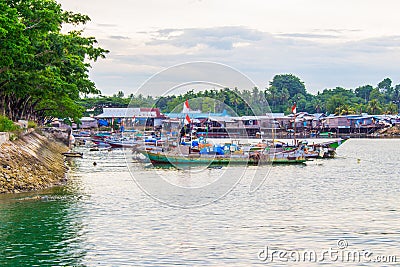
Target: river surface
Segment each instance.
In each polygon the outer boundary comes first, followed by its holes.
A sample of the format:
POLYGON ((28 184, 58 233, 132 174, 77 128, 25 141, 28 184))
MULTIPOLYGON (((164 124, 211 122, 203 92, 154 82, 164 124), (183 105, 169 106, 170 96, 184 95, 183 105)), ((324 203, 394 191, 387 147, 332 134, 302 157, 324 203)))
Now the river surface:
POLYGON ((397 265, 383 261, 393 261, 395 255, 400 263, 400 139, 351 139, 341 146, 335 159, 314 161, 300 166, 273 166, 264 173, 265 181, 256 180, 256 190, 250 193, 256 167, 250 167, 234 184, 224 178, 218 185, 219 191, 214 187, 209 187, 210 191, 195 191, 207 185, 214 185, 223 172, 236 179, 235 173, 244 173, 240 167, 227 167, 192 171, 187 178, 185 172, 173 169, 153 169, 142 163, 131 163, 128 170, 123 150, 92 151, 82 148, 84 158, 71 160, 68 185, 38 192, 6 195, 0 195, 0 266, 265 266, 304 266, 330 264, 336 266, 364 266, 380 261, 376 266, 397 265), (189 190, 180 192, 161 187, 158 174, 163 180, 189 190), (314 251, 318 259, 312 260, 303 257, 304 251, 314 251), (361 254, 358 259, 341 257, 344 252, 361 254), (157 188, 153 193, 145 189, 157 188))

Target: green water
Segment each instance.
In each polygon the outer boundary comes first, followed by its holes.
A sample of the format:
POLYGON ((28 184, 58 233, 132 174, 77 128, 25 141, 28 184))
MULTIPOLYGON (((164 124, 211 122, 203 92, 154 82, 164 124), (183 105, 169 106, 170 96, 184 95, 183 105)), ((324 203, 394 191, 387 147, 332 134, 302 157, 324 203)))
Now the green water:
POLYGON ((85 250, 81 247, 84 238, 82 220, 81 221, 82 212, 79 206, 79 201, 69 194, 63 191, 63 188, 55 188, 49 192, 49 195, 42 191, 43 197, 39 195, 25 194, 1 197, 0 222, 0 260, 1 266, 21 266, 80 265, 81 260, 85 255, 85 250))
MULTIPOLYGON (((250 177, 245 177, 226 195, 215 202, 201 207, 186 209, 168 206, 150 197, 137 186, 127 169, 124 154, 121 150, 94 152, 83 150, 85 158, 72 160, 68 185, 39 192, 0 196, 0 266, 211 266, 266 266, 256 255, 267 245, 277 249, 312 249, 321 250, 336 246, 337 239, 346 239, 350 248, 371 251, 376 255, 396 255, 400 262, 398 247, 400 240, 400 168, 398 163, 400 140, 348 140, 338 151, 337 159, 312 162, 304 166, 277 166, 272 168, 264 184, 254 193, 249 193, 250 177)), ((180 170, 158 170, 173 183, 200 186, 191 177, 185 178, 180 170)), ((150 184, 154 183, 154 171, 142 164, 137 163, 133 174, 144 179, 150 184)), ((212 183, 215 176, 227 171, 224 167, 220 169, 208 169, 201 173, 205 182, 212 183)), ((175 201, 177 196, 164 191, 165 200, 175 201)), ((204 196, 188 195, 192 202, 201 201, 204 196)), ((270 266, 287 266, 286 262, 273 262, 270 266)), ((295 266, 310 266, 310 262, 297 262, 295 266)), ((331 266, 347 266, 342 262, 331 262, 331 266)), ((366 266, 361 262, 352 262, 348 266, 366 266)))

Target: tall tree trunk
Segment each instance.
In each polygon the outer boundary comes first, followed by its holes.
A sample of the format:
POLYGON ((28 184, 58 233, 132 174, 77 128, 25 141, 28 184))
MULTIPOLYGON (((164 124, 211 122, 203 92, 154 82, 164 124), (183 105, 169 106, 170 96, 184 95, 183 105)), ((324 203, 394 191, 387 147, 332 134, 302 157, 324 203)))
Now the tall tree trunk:
POLYGON ((32 103, 27 102, 26 112, 27 120, 32 120, 39 123, 38 118, 35 112, 35 108, 39 101, 40 100, 36 100, 32 103))
POLYGON ((5 96, 2 94, 0 94, 0 116, 5 116, 5 96))
POLYGON ((27 105, 31 98, 31 96, 26 96, 19 101, 20 102, 19 109, 19 114, 18 114, 21 119, 27 119, 26 116, 26 109, 27 105))

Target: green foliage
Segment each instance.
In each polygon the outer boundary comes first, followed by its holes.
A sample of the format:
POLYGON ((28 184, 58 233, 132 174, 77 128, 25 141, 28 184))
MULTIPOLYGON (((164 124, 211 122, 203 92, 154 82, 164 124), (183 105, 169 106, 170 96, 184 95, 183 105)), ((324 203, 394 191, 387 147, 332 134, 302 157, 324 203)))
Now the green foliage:
POLYGON ((277 91, 282 92, 286 89, 289 95, 289 99, 298 94, 305 95, 306 95, 306 91, 304 83, 297 77, 291 74, 282 74, 280 75, 276 75, 270 83, 270 86, 276 88, 277 91))
POLYGON ((10 134, 9 139, 10 141, 14 141, 18 139, 18 135, 16 134, 10 134))
POLYGON ((82 114, 83 110, 76 101, 80 100, 80 95, 95 94, 99 93, 94 84, 89 78, 88 71, 90 67, 89 61, 95 61, 99 58, 103 58, 108 51, 98 47, 96 39, 92 37, 84 37, 82 31, 71 31, 67 33, 61 33, 62 24, 68 23, 74 25, 83 24, 90 20, 87 16, 63 10, 56 0, 36 0, 32 1, 4 0, 0 4, 0 114, 4 114, 13 120, 24 119, 40 121, 47 117, 66 117, 79 118, 82 114))
POLYGON ((0 132, 8 132, 17 131, 20 127, 17 125, 13 123, 13 121, 4 116, 0 116, 0 132))
POLYGON ((28 121, 28 128, 36 128, 37 127, 37 123, 33 121, 28 121))
POLYGON ((386 104, 383 108, 385 114, 391 114, 393 115, 398 114, 399 110, 398 111, 398 106, 396 104, 392 103, 387 103, 389 104, 386 104))
POLYGON ((373 89, 374 88, 370 85, 364 85, 366 86, 362 86, 355 89, 355 95, 358 97, 363 99, 364 101, 364 103, 366 103, 368 102, 370 98, 370 94, 373 89))
POLYGON ((390 78, 385 78, 384 80, 379 83, 378 82, 378 87, 377 87, 378 89, 386 91, 391 89, 392 87, 392 82, 390 78))
POLYGON ((132 95, 126 98, 121 91, 111 97, 101 96, 81 99, 77 103, 86 109, 95 110, 91 113, 86 113, 87 117, 90 114, 97 115, 101 113, 103 107, 157 107, 164 113, 175 112, 181 112, 183 103, 186 99, 190 99, 190 105, 193 110, 200 110, 204 112, 221 112, 225 109, 232 115, 242 116, 247 115, 264 115, 270 112, 291 113, 292 104, 296 103, 298 112, 304 111, 311 113, 324 113, 340 115, 359 114, 366 112, 373 114, 398 114, 400 102, 400 84, 392 88, 390 79, 386 79, 378 85, 387 89, 383 90, 369 85, 359 86, 355 90, 338 87, 331 89, 325 89, 315 95, 307 93, 303 81, 291 74, 276 75, 266 90, 255 88, 249 90, 242 90, 225 88, 220 90, 211 89, 195 93, 193 89, 184 94, 159 97, 146 96, 140 95, 136 96, 132 95))
POLYGON ((367 111, 368 113, 374 115, 379 114, 383 111, 382 110, 381 104, 378 99, 372 99, 368 102, 367 107, 367 111))

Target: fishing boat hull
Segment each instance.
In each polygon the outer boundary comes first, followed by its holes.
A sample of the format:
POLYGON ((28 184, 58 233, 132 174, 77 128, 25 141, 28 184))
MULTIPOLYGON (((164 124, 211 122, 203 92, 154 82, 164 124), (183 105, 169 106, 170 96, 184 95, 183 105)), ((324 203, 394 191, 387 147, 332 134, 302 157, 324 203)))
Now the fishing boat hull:
POLYGON ((65 157, 72 158, 81 158, 83 157, 83 153, 81 152, 66 152, 61 154, 65 156, 65 157))
POLYGON ((139 144, 136 142, 132 142, 116 141, 108 141, 107 143, 113 148, 132 148, 137 146, 139 144))
POLYGON ((306 160, 303 156, 295 157, 297 156, 278 157, 271 155, 266 155, 256 154, 245 156, 247 155, 201 155, 197 154, 187 155, 173 155, 165 153, 159 153, 147 152, 147 155, 150 161, 155 165, 161 164, 178 165, 224 165, 222 166, 231 165, 248 165, 271 164, 303 164, 306 160))
MULTIPOLYGON (((341 139, 333 141, 327 142, 326 142, 319 144, 312 145, 310 146, 314 152, 317 152, 318 154, 317 158, 334 158, 336 154, 336 149, 345 142, 347 141, 347 137, 346 139, 341 139)), ((307 153, 306 156, 307 158, 307 153)))

